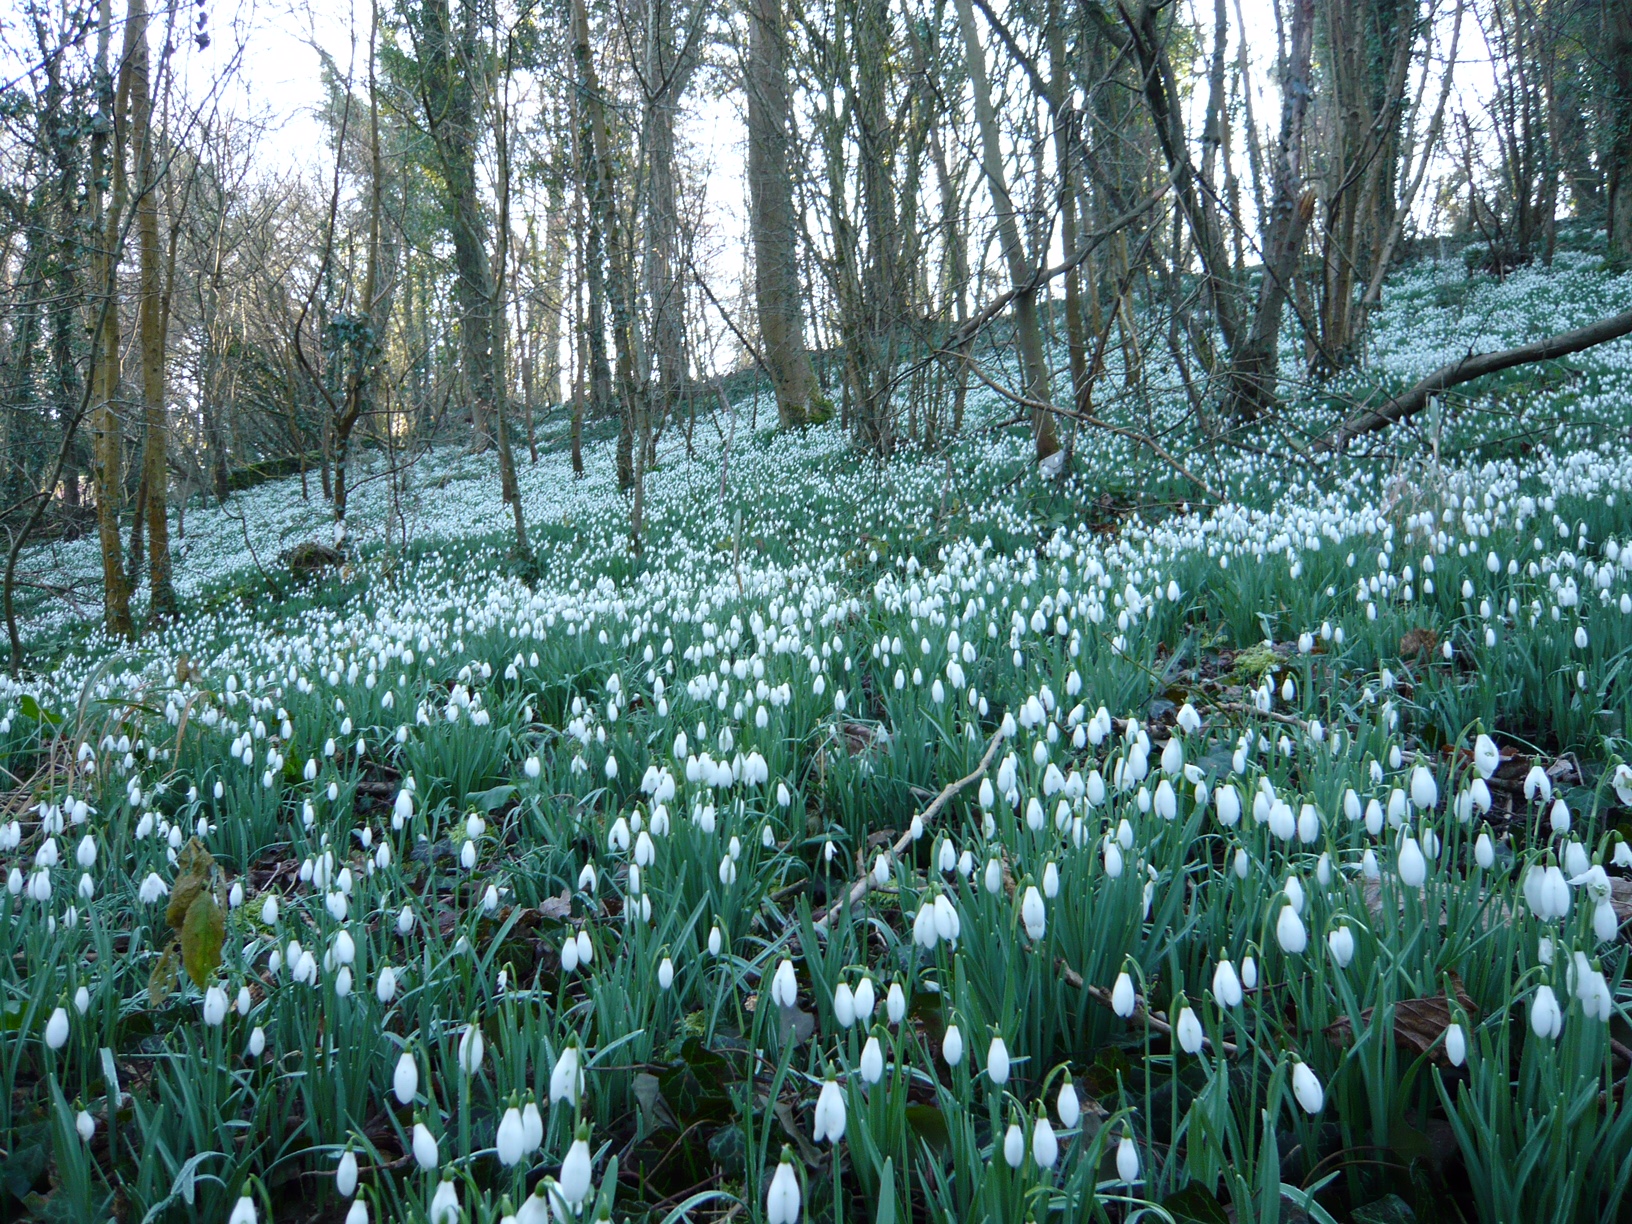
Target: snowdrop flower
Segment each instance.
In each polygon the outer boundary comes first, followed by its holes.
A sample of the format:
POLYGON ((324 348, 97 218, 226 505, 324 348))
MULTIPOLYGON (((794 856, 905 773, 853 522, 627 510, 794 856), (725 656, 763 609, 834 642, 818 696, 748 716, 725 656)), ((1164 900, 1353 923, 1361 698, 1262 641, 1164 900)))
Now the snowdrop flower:
POLYGON ((1063 1080, 1057 1097, 1056 1108, 1062 1127, 1068 1130, 1076 1128, 1082 1114, 1080 1100, 1068 1071, 1063 1080))
POLYGON ((1302 954, 1307 945, 1307 935, 1305 927, 1300 917, 1292 905, 1288 904, 1282 907, 1277 923, 1276 932, 1279 945, 1283 951, 1290 955, 1302 954))
POLYGON ((417 1092, 418 1080, 418 1071, 417 1064, 411 1052, 405 1050, 399 1058, 393 1075, 393 1092, 400 1104, 407 1105, 412 1102, 417 1092))
POLYGON ((1023 1161, 1025 1153, 1025 1143, 1023 1134, 1018 1124, 1012 1119, 1005 1133, 1003 1148, 1005 1161, 1011 1168, 1018 1169, 1023 1161))
POLYGON ((1495 773, 1500 763, 1500 754, 1497 746, 1490 736, 1482 733, 1476 738, 1473 754, 1475 765, 1482 779, 1488 779, 1495 773))
POLYGON ((1292 1074, 1292 1085, 1295 1098, 1306 1113, 1312 1116, 1319 1114, 1324 1107, 1324 1090, 1319 1080, 1308 1066, 1300 1060, 1294 1063, 1292 1074))
POLYGON ((479 1071, 485 1052, 485 1042, 482 1032, 473 1020, 465 1028, 461 1036, 457 1050, 459 1066, 466 1075, 473 1076, 479 1071))
POLYGON ((1140 1162, 1136 1147, 1130 1135, 1125 1134, 1119 1142, 1116 1155, 1116 1165, 1119 1178, 1130 1185, 1140 1179, 1140 1162))
POLYGON ((1052 1169, 1058 1160, 1059 1150, 1058 1139, 1045 1113, 1040 1113, 1033 1127, 1032 1150, 1033 1159, 1040 1168, 1052 1169))
POLYGON ((95 1120, 88 1110, 80 1109, 75 1120, 75 1128, 82 1142, 89 1144, 95 1132, 95 1120))
POLYGON ((987 1071, 994 1084, 1001 1086, 1007 1083, 1010 1073, 1010 1057, 1001 1035, 994 1035, 987 1053, 987 1071))
POLYGON ((1563 1016, 1556 997, 1551 987, 1545 984, 1538 987, 1530 1005, 1530 1018, 1532 1030, 1538 1038, 1550 1040, 1557 1038, 1561 1031, 1563 1016))
POLYGON ((219 1026, 224 1020, 229 1007, 229 1002, 225 991, 218 985, 213 984, 207 989, 202 1006, 202 1014, 204 1022, 211 1027, 219 1026))
POLYGON ((257 1224, 258 1217, 254 1203, 246 1188, 237 1201, 229 1217, 228 1224, 257 1224))
POLYGON ((247 1046, 247 1054, 250 1059, 259 1059, 264 1051, 265 1047, 265 1035, 263 1027, 257 1026, 252 1031, 247 1046))
POLYGON ((344 1224, 368 1224, 368 1209, 365 1200, 359 1199, 353 1201, 345 1217, 344 1224))
POLYGON ((435 1170, 440 1164, 438 1142, 422 1121, 416 1121, 412 1133, 412 1152, 420 1168, 427 1171, 435 1170))
POLYGON ((942 1055, 949 1067, 956 1067, 962 1062, 964 1051, 963 1040, 959 1026, 955 1023, 949 1025, 943 1037, 942 1044, 942 1055))
POLYGON ((580 1048, 574 1043, 563 1047, 556 1059, 551 1075, 549 1094, 549 1103, 553 1105, 558 1101, 565 1101, 576 1109, 585 1085, 585 1075, 581 1067, 580 1048))
POLYGON ((1444 1038, 1446 1055, 1451 1064, 1456 1067, 1462 1066, 1466 1058, 1466 1035, 1460 1023, 1452 1023, 1446 1028, 1444 1038))
POLYGON ((768 1224, 798 1224, 801 1202, 801 1194, 799 1184, 792 1166, 790 1148, 784 1146, 780 1160, 767 1192, 766 1215, 768 1224))
POLYGON ((586 1198, 591 1188, 592 1162, 588 1141, 590 1133, 588 1123, 580 1123, 573 1142, 560 1170, 559 1189, 562 1197, 572 1208, 577 1208, 586 1198))
POLYGON ((59 1050, 66 1044, 69 1034, 69 1018, 65 1008, 59 1005, 50 1016, 45 1029, 45 1040, 48 1047, 53 1050, 59 1050))
POLYGON ((355 1194, 358 1183, 358 1162, 352 1149, 348 1146, 341 1158, 336 1173, 336 1189, 343 1197, 350 1198, 355 1194))
POLYGON ((1327 940, 1329 950, 1334 960, 1340 969, 1349 967, 1355 953, 1355 941, 1350 927, 1345 924, 1328 933, 1327 940))
POLYGON ((1410 782, 1410 796, 1413 804, 1420 810, 1426 811, 1435 808, 1438 802, 1438 788, 1432 773, 1424 764, 1418 763, 1413 769, 1410 782))
POLYGON ((877 1083, 882 1077, 884 1066, 882 1049, 876 1034, 870 1034, 864 1047, 860 1061, 860 1070, 863 1080, 869 1085, 877 1083))
POLYGON ((1131 976, 1124 970, 1119 975, 1114 984, 1111 996, 1112 1008, 1115 1014, 1124 1019, 1132 1018, 1136 1005, 1136 995, 1131 976))
POLYGON ((657 978, 660 989, 666 992, 672 987, 675 972, 672 959, 668 956, 663 956, 658 969, 657 978))
POLYGON ((829 1072, 818 1098, 815 1110, 813 1138, 815 1142, 827 1141, 834 1145, 844 1137, 847 1121, 845 1100, 833 1074, 829 1072))
POLYGON ((1397 868, 1401 882, 1409 888, 1420 889, 1425 882, 1427 869, 1426 859, 1418 842, 1414 837, 1406 836, 1403 840, 1398 857, 1397 868))
POLYGON ((1203 1043, 1203 1033, 1200 1023, 1193 1010, 1181 997, 1181 1007, 1175 1029, 1180 1046, 1186 1053, 1194 1055, 1200 1050, 1203 1043))
POLYGON ((1242 985, 1233 965, 1227 957, 1220 960, 1215 970, 1212 981, 1212 989, 1215 1000, 1223 1007, 1232 1008, 1240 1005, 1243 999, 1242 985))
POLYGON ((1526 776, 1523 789, 1527 802, 1535 802, 1539 798, 1542 803, 1550 802, 1552 795, 1551 779, 1538 763, 1532 766, 1526 776))
POLYGON ((432 1200, 429 1215, 431 1224, 459 1224, 460 1208, 456 1184, 450 1171, 439 1184, 432 1200))
POLYGON ((798 989, 796 976, 791 960, 785 957, 779 963, 772 980, 771 996, 774 1002, 782 1008, 790 1009, 796 1006, 798 989))
POLYGON ((511 1105, 504 1113, 499 1125, 496 1138, 496 1151, 501 1164, 508 1168, 517 1165, 525 1154, 525 1134, 520 1111, 515 1105, 511 1105))
POLYGON ((891 1027, 898 1027, 904 1018, 906 1010, 906 1002, 903 990, 898 980, 892 982, 886 998, 886 1014, 891 1027))
POLYGON ((853 993, 854 1011, 857 1019, 865 1022, 871 1019, 875 1006, 875 992, 871 979, 864 974, 858 983, 853 993))
POLYGON ((1035 885, 1027 885, 1021 905, 1021 915, 1028 937, 1034 942, 1042 940, 1046 931, 1046 918, 1043 900, 1035 885))

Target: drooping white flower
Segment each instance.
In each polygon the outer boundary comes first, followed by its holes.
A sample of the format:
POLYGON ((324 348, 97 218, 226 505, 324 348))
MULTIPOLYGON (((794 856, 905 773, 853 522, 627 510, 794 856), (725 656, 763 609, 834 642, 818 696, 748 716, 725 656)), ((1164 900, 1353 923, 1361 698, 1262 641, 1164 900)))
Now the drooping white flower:
POLYGON ((1131 1184, 1140 1179, 1140 1161, 1136 1147, 1130 1135, 1124 1135, 1119 1142, 1116 1157, 1116 1164, 1118 1175, 1123 1182, 1131 1184))
POLYGON ((847 1123, 845 1097, 831 1073, 824 1083, 816 1104, 813 1137, 816 1142, 826 1141, 835 1144, 843 1138, 847 1123))
POLYGON ((790 1149, 784 1147, 781 1158, 767 1191, 766 1214, 767 1224, 798 1224, 801 1202, 801 1193, 797 1177, 792 1166, 790 1149))
POLYGON ((589 1136, 589 1126, 585 1123, 579 1126, 572 1144, 561 1166, 559 1184, 560 1195, 570 1206, 577 1208, 586 1198, 591 1188, 592 1172, 592 1160, 588 1142, 589 1136))
POLYGON ((1111 996, 1112 1008, 1115 1014, 1124 1019, 1130 1018, 1134 1013, 1136 1005, 1136 995, 1131 976, 1124 970, 1119 975, 1114 984, 1111 996))
POLYGON ((1324 1090, 1319 1080, 1307 1064, 1300 1060, 1294 1063, 1292 1074, 1292 1085, 1295 1098, 1306 1113, 1312 1116, 1321 1113, 1324 1103, 1324 1090))
POLYGON ((416 1121, 412 1134, 412 1151, 416 1161, 421 1169, 428 1171, 436 1169, 439 1164, 439 1147, 435 1137, 422 1121, 416 1121))
POLYGON ((987 1072, 994 1084, 1001 1086, 1007 1082, 1010 1074, 1010 1059, 1006 1046, 1001 1035, 994 1035, 989 1047, 986 1060, 987 1072))

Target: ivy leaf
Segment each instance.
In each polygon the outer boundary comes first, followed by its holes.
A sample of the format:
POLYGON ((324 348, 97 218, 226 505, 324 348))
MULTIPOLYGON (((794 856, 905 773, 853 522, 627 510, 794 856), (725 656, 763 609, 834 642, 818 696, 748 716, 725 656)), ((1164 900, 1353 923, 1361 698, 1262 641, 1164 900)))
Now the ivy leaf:
POLYGON ((188 908, 181 931, 181 946, 182 958, 189 976, 198 987, 203 988, 220 965, 225 932, 224 914, 210 891, 200 891, 188 908))

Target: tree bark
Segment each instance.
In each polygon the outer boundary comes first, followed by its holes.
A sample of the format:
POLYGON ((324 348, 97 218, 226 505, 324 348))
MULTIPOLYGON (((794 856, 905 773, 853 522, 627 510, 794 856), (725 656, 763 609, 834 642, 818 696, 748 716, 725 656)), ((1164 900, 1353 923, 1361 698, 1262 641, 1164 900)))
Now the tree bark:
POLYGON ((746 76, 748 120, 748 183, 750 198, 750 227, 754 250, 756 306, 759 324, 761 357, 770 373, 777 400, 779 425, 787 429, 809 421, 817 394, 816 380, 804 341, 802 299, 796 249, 796 225, 788 160, 789 105, 782 0, 749 0, 749 43, 746 76))
POLYGON ((1407 391, 1375 407, 1369 407, 1351 416, 1340 426, 1331 439, 1331 449, 1340 450, 1356 437, 1379 430, 1411 417, 1424 408, 1432 397, 1446 390, 1484 376, 1522 365, 1560 358, 1632 334, 1632 309, 1583 327, 1511 349, 1481 354, 1471 354, 1436 370, 1407 391))
POLYGON ((1249 420, 1277 402, 1279 335, 1284 306, 1314 207, 1314 194, 1304 191, 1302 180, 1302 149, 1310 92, 1315 0, 1293 0, 1289 45, 1282 69, 1282 119, 1271 175, 1271 211, 1265 227, 1262 276, 1251 329, 1232 356, 1226 387, 1228 416, 1249 420))
POLYGON ((1618 264, 1632 264, 1632 7, 1623 0, 1599 0, 1602 6, 1604 55, 1610 78, 1610 95, 1606 109, 1609 120, 1609 141, 1604 160, 1607 170, 1607 208, 1606 225, 1609 257, 1618 264))
MULTIPOLYGON (((1021 241, 1015 206, 1010 196, 1003 165, 1002 147, 986 72, 985 57, 975 24, 971 0, 957 0, 977 124, 981 135, 983 173, 996 210, 1000 243, 1015 292, 1013 302, 1016 341, 1020 354, 1025 398, 1035 405, 1051 403, 1047 363, 1037 313, 1035 279, 1021 241)), ((1052 413, 1036 405, 1030 409, 1035 458, 1041 463, 1059 450, 1052 413)))

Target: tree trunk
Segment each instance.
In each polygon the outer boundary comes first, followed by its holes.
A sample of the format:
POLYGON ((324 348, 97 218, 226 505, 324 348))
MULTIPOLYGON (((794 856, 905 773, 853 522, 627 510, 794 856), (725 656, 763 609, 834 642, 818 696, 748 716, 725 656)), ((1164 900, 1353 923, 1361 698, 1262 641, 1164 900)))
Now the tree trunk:
POLYGON ((92 467, 103 575, 105 630, 115 638, 129 638, 134 632, 129 610, 130 588, 123 562, 118 518, 123 501, 123 436, 114 406, 120 382, 120 334, 116 279, 126 181, 124 158, 126 130, 122 112, 129 71, 132 28, 128 23, 117 99, 109 71, 111 0, 100 0, 97 41, 97 103, 101 121, 92 130, 92 166, 93 248, 90 266, 97 299, 93 304, 92 383, 92 467), (112 182, 112 199, 106 200, 104 183, 112 182), (114 138, 110 166, 108 152, 109 134, 114 138))
POLYGON ((1059 450, 1052 413, 1040 405, 1051 403, 1048 370, 1036 306, 1034 280, 1021 239, 1014 205, 1010 196, 1003 165, 1003 152, 986 72, 985 58, 976 27, 971 0, 958 0, 957 7, 963 36, 976 120, 981 134, 983 173, 996 210, 1000 242, 1015 295, 1012 304, 1017 346, 1020 354, 1024 397, 1035 406, 1030 410, 1036 460, 1041 462, 1059 450))
POLYGON ((782 0, 750 0, 748 57, 745 76, 748 114, 748 181, 755 268, 755 295, 760 337, 760 355, 770 373, 777 399, 779 425, 785 428, 803 424, 810 418, 818 389, 803 336, 802 295, 797 263, 796 226, 788 161, 788 131, 791 118, 786 75, 782 0))
POLYGON ((152 127, 152 92, 146 0, 130 0, 127 23, 134 28, 130 99, 132 150, 137 170, 138 195, 136 213, 139 259, 139 292, 137 318, 145 423, 142 474, 143 497, 138 503, 137 514, 146 518, 150 596, 149 624, 158 626, 176 612, 168 534, 168 422, 165 403, 165 345, 164 308, 158 226, 158 178, 152 127))
POLYGON ((1632 264, 1632 7, 1623 0, 1601 0, 1604 32, 1603 47, 1611 85, 1607 107, 1609 137, 1604 162, 1607 168, 1607 208, 1606 225, 1609 257, 1618 264, 1632 264))
POLYGON ((1285 303, 1314 206, 1314 193, 1304 191, 1302 183, 1302 144, 1309 101, 1315 0, 1293 0, 1289 46, 1282 70, 1282 119, 1271 175, 1271 212, 1265 228, 1262 278, 1251 329, 1232 359, 1227 384, 1227 413, 1238 419, 1250 419, 1277 401, 1279 331, 1285 303))

